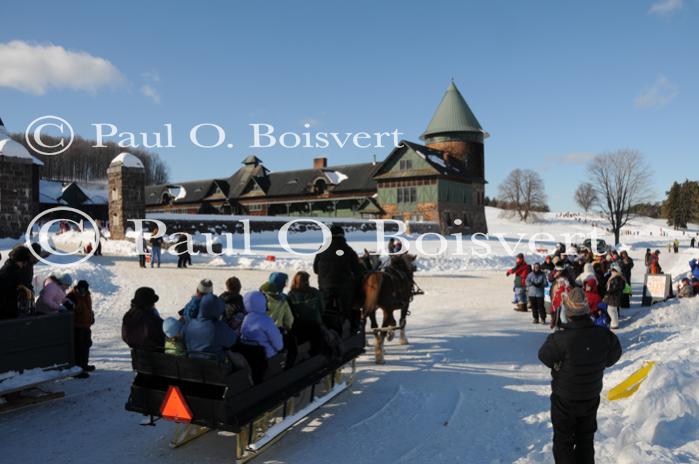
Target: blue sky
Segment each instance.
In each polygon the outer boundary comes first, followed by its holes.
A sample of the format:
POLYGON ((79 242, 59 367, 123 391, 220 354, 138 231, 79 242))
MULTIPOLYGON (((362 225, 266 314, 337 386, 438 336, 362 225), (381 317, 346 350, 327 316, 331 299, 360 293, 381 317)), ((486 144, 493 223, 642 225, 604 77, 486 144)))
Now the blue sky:
POLYGON ((31 120, 45 114, 57 114, 71 122, 78 134, 91 137, 94 122, 108 122, 133 132, 161 130, 163 123, 173 123, 176 148, 157 150, 170 167, 172 181, 225 176, 235 171, 244 156, 256 153, 272 171, 310 166, 314 156, 327 155, 333 165, 385 158, 390 149, 331 148, 327 149, 251 149, 251 123, 272 123, 278 131, 302 131, 305 121, 316 131, 400 131, 415 142, 426 126, 452 77, 483 126, 492 135, 486 142, 487 195, 495 195, 499 183, 513 168, 532 168, 542 173, 552 209, 573 209, 572 191, 585 176, 585 162, 592 154, 623 148, 640 149, 653 171, 655 196, 661 197, 673 180, 696 177, 688 167, 698 159, 696 135, 699 130, 699 0, 647 0, 566 2, 552 1, 380 2, 362 0, 351 2, 201 2, 184 9, 165 2, 37 2, 3 5, 3 26, 0 30, 0 57, 11 57, 0 63, 0 113, 10 131, 22 131, 31 120), (222 125, 235 148, 198 149, 187 140, 190 127, 204 121, 222 125), (51 72, 43 72, 36 63, 6 52, 14 40, 38 53, 50 49, 51 72), (7 74, 9 60, 23 74, 18 78, 7 74))

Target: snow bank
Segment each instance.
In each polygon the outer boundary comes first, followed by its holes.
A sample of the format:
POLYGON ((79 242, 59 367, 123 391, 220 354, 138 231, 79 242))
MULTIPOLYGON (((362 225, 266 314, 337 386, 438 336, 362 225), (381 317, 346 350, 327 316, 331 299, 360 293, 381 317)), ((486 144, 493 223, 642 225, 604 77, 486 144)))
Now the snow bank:
POLYGON ((601 462, 633 463, 646 462, 699 462, 699 298, 668 303, 643 310, 644 316, 635 320, 620 337, 626 349, 618 368, 611 371, 604 381, 608 389, 619 383, 640 367, 644 361, 653 360, 658 362, 635 395, 629 398, 613 402, 603 400, 599 418, 598 454, 601 462))

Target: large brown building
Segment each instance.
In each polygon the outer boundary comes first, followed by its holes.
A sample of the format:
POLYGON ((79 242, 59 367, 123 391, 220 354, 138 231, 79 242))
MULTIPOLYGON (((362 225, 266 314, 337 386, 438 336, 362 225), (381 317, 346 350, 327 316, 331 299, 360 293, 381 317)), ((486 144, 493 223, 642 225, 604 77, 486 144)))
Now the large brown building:
POLYGON ((383 162, 328 166, 326 157, 315 158, 312 168, 271 173, 256 156, 249 156, 242 161, 243 167, 228 177, 198 181, 146 186, 146 208, 148 212, 251 215, 317 216, 400 219, 407 221, 436 223, 441 231, 460 230, 468 232, 487 232, 484 207, 484 141, 488 136, 452 81, 423 135, 424 145, 405 141, 391 151, 383 162))

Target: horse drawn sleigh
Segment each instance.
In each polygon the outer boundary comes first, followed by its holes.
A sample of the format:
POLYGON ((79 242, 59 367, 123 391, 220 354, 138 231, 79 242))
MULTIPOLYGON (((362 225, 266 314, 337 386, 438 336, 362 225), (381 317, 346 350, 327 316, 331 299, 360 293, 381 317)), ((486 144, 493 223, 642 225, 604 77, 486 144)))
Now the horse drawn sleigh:
MULTIPOLYGON (((284 352, 268 360, 263 370, 253 368, 265 354, 253 352, 260 346, 238 346, 236 355, 222 360, 171 356, 160 352, 132 350, 132 363, 135 374, 126 409, 150 417, 143 425, 153 425, 161 419, 177 423, 171 443, 171 447, 178 447, 211 430, 225 431, 235 435, 235 458, 237 462, 245 462, 255 457, 294 425, 346 389, 354 379, 356 358, 365 352, 366 334, 362 326, 359 331, 351 331, 349 321, 345 321, 342 340, 329 352, 311 354, 309 343, 300 344, 294 366, 286 367, 284 352)), ((369 269, 362 281, 362 298, 356 298, 363 320, 370 319, 377 363, 383 363, 384 340, 393 338, 394 330, 400 330, 400 341, 406 345, 405 326, 409 303, 414 295, 422 292, 413 283, 414 257, 406 254, 392 258, 390 269, 369 269), (384 314, 381 328, 376 322, 375 311, 381 308, 384 314), (400 323, 392 316, 394 310, 401 310, 400 323)))

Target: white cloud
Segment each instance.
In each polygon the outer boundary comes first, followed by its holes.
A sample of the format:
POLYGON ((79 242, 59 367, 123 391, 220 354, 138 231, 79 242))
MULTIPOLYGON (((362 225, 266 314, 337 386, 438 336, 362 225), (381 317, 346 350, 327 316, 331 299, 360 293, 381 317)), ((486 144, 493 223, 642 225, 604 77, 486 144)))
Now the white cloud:
POLYGON ((146 81, 141 87, 140 90, 142 94, 150 99, 157 104, 159 104, 161 100, 159 92, 155 86, 155 84, 160 82, 160 77, 157 71, 150 71, 142 74, 142 78, 146 81))
POLYGON ((684 0, 658 0, 653 3, 649 9, 649 13, 661 16, 669 15, 683 8, 684 4, 684 0))
POLYGON ((153 101, 158 104, 160 103, 160 95, 158 91, 153 87, 149 84, 145 84, 141 86, 141 93, 145 96, 149 98, 153 101))
POLYGON ((562 159, 564 162, 572 164, 585 164, 595 157, 595 154, 586 152, 573 152, 575 153, 570 153, 564 156, 562 159))
POLYGON ((638 108, 652 108, 665 106, 679 95, 679 91, 678 87, 667 79, 664 75, 660 74, 652 85, 643 91, 635 100, 635 106, 638 108))
POLYGON ((7 43, 0 43, 0 87, 9 87, 23 92, 41 95, 51 88, 64 88, 83 91, 93 94, 99 89, 105 87, 115 87, 126 80, 118 69, 110 62, 102 58, 93 56, 83 51, 70 51, 60 46, 49 44, 38 44, 15 40, 7 43))

